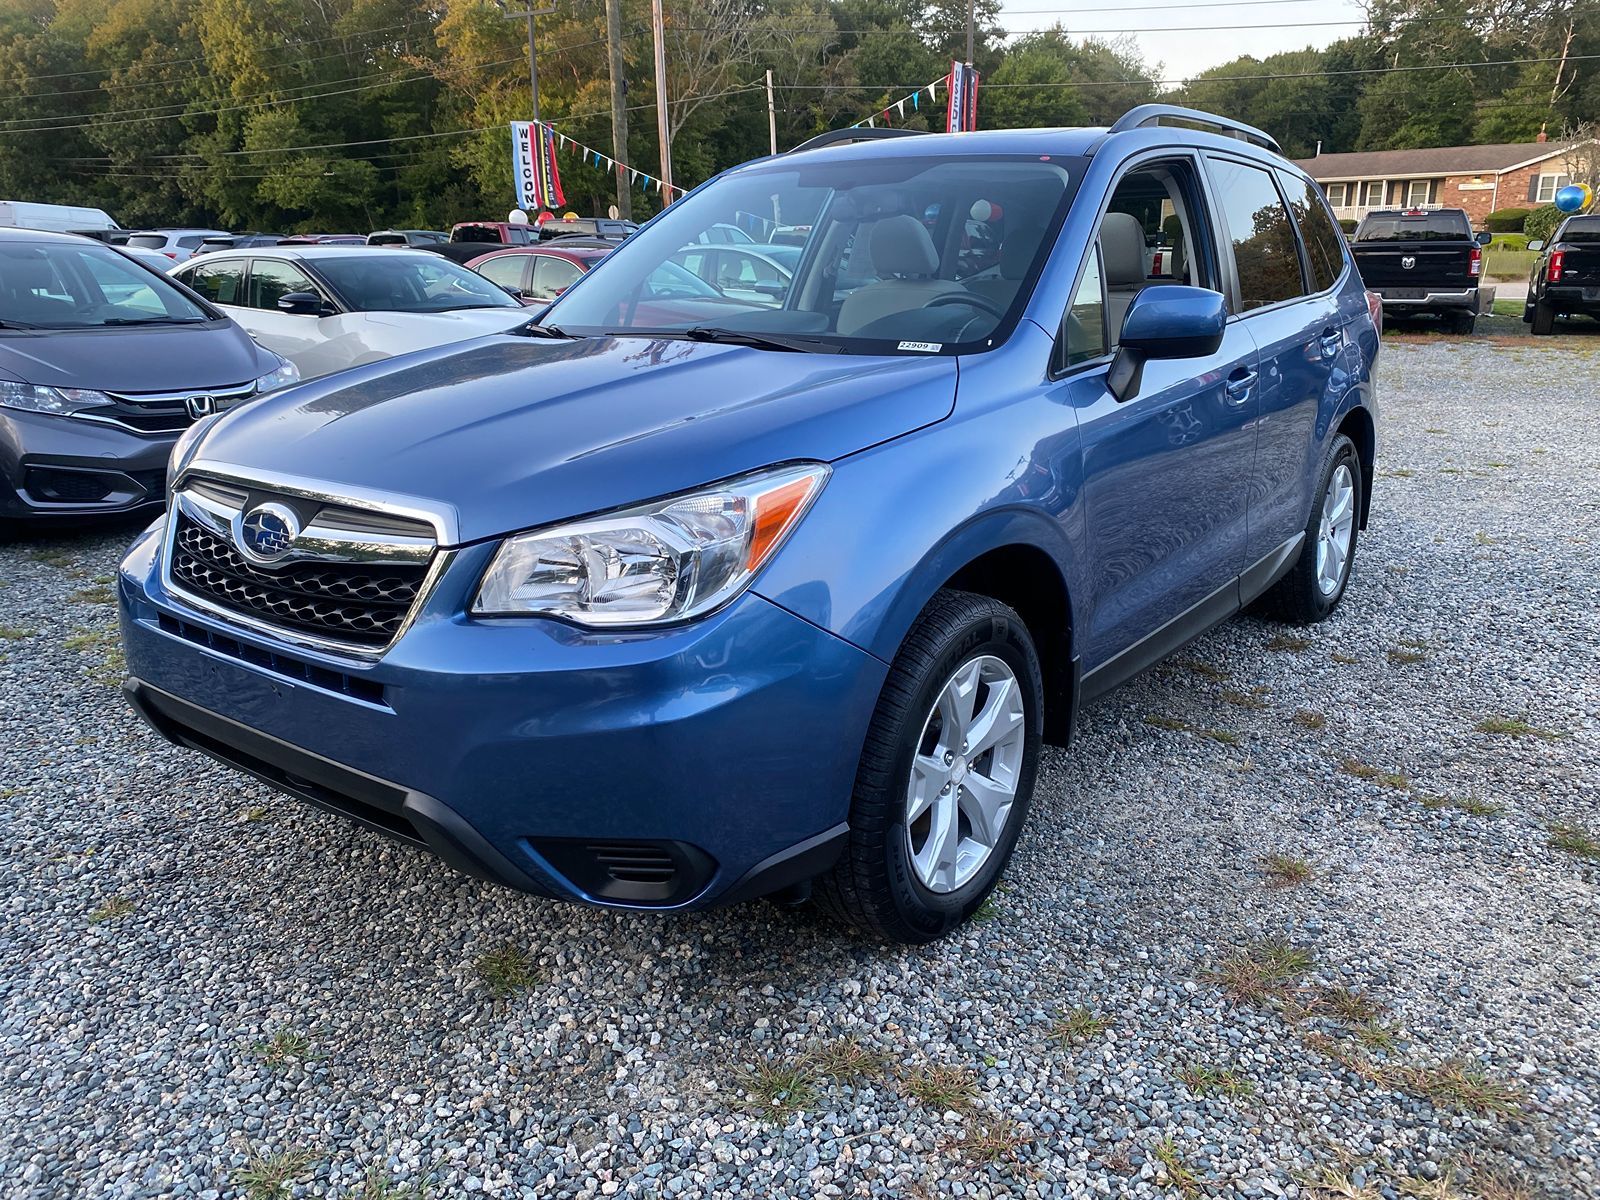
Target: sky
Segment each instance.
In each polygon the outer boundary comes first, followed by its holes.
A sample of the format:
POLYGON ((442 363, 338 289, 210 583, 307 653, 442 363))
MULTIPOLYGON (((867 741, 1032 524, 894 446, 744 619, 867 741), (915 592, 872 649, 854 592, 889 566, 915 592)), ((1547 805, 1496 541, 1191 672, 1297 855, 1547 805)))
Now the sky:
MULTIPOLYGON (((1221 0, 1207 4, 1199 0, 1129 0, 1127 4, 1095 6, 1090 0, 1005 0, 1000 22, 1007 30, 1045 29, 1059 20, 1070 33, 1132 29, 1132 37, 1149 66, 1162 65, 1161 78, 1182 78, 1249 53, 1258 58, 1277 52, 1327 44, 1360 31, 1363 14, 1360 5, 1349 0, 1221 0), (1271 28, 1243 28, 1239 26, 1275 26, 1271 28), (1197 27, 1233 26, 1227 29, 1197 27)), ((1108 32, 1100 34, 1106 41, 1121 35, 1108 32)))

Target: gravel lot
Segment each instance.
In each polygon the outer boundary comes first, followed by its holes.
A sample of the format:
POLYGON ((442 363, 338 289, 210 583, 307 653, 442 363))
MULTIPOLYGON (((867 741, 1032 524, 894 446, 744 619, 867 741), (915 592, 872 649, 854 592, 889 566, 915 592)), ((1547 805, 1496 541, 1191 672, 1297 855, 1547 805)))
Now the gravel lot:
POLYGON ((1073 753, 1048 752, 1030 829, 1001 893, 964 938, 909 953, 854 941, 813 916, 756 905, 694 918, 622 916, 563 907, 481 885, 157 741, 116 697, 114 616, 105 585, 130 530, 53 536, 0 546, 0 905, 0 1195, 7 1197, 531 1196, 1153 1196, 1600 1197, 1600 846, 1586 857, 1574 825, 1600 836, 1599 337, 1394 341, 1383 364, 1385 423, 1374 518, 1345 607, 1328 625, 1292 632, 1241 617, 1091 711, 1073 753))

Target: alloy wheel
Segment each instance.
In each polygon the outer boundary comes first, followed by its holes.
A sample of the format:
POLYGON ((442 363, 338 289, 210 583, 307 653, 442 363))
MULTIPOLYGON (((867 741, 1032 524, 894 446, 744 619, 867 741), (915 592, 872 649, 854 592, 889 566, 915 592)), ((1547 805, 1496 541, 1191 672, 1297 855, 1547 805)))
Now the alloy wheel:
POLYGON ((1355 490, 1353 476, 1347 463, 1340 463, 1331 477, 1325 494, 1319 526, 1316 562, 1318 587, 1324 596, 1336 594, 1342 584, 1349 558, 1354 529, 1354 508, 1355 490))

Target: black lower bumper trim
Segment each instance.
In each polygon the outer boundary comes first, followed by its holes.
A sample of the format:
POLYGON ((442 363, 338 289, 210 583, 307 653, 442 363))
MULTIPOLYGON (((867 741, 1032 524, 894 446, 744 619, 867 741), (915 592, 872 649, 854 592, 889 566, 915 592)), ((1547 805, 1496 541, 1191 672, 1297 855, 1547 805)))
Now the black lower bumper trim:
POLYGON ((752 868, 729 888, 717 901, 722 904, 733 904, 762 897, 810 881, 830 869, 844 851, 849 835, 848 823, 842 822, 835 826, 767 858, 752 868))

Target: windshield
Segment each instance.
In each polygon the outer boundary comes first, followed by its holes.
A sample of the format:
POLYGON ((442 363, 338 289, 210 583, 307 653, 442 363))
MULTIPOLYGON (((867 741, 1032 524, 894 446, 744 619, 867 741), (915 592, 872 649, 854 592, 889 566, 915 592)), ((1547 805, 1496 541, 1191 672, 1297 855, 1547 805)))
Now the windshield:
POLYGON ((578 335, 749 334, 790 339, 790 349, 814 348, 865 354, 970 352, 987 349, 1012 329, 1076 186, 1072 163, 1045 156, 886 158, 824 163, 782 160, 724 177, 672 206, 630 238, 553 305, 542 320, 578 335), (789 264, 763 252, 776 232, 805 230, 789 264), (687 274, 700 286, 682 295, 659 288, 665 266, 679 282, 687 274), (749 240, 733 241, 729 230, 743 232, 749 240))
POLYGON ((375 253, 316 259, 314 264, 352 311, 439 312, 473 308, 516 308, 521 305, 504 290, 472 271, 440 256, 411 257, 390 253, 375 253))
POLYGON ((1395 214, 1369 215, 1359 227, 1356 236, 1357 243, 1396 241, 1423 241, 1438 240, 1467 241, 1472 239, 1471 229, 1463 212, 1435 212, 1424 215, 1405 215, 1395 214))
POLYGON ((82 245, 65 246, 0 242, 0 328, 83 329, 139 324, 195 323, 216 319, 158 274, 103 245, 87 242, 82 245))

